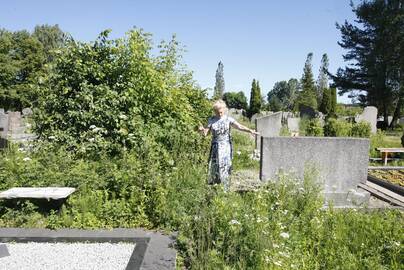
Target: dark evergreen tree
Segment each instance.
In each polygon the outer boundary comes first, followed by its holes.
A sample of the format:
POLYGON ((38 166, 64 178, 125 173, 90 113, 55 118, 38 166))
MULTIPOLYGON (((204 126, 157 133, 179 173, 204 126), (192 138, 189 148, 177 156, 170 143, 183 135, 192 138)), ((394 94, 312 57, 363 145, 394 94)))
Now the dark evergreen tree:
POLYGON ((215 74, 216 79, 213 98, 216 99, 221 99, 223 96, 225 89, 225 85, 223 69, 224 67, 223 63, 221 61, 218 63, 218 67, 216 71, 216 76, 215 74))
POLYGON ((332 117, 336 117, 337 103, 337 92, 336 88, 331 88, 329 89, 330 93, 330 98, 331 102, 330 103, 331 105, 328 116, 332 117))
POLYGON ((248 116, 250 117, 256 113, 260 112, 262 103, 261 92, 259 85, 259 82, 254 79, 253 79, 250 98, 250 103, 248 112, 248 116))
POLYGON ((317 99, 315 83, 313 76, 312 67, 312 60, 313 54, 309 53, 306 60, 304 68, 304 72, 301 80, 302 90, 299 94, 298 103, 299 107, 307 107, 311 108, 314 110, 318 109, 317 108, 317 99))
POLYGON ((388 116, 393 113, 394 117, 392 123, 393 125, 403 112, 404 102, 404 18, 404 5, 403 0, 374 0, 372 1, 363 1, 356 7, 351 3, 352 9, 357 18, 355 25, 346 21, 343 25, 337 24, 342 36, 339 44, 343 49, 348 50, 343 59, 350 64, 344 68, 340 68, 335 76, 332 76, 334 83, 339 89, 339 94, 350 93, 351 97, 355 97, 364 105, 369 105, 376 106, 378 110, 384 117, 386 127, 388 116))
POLYGON ((331 91, 330 89, 326 88, 323 91, 322 97, 322 101, 320 106, 319 109, 320 111, 326 115, 329 115, 332 109, 331 91))

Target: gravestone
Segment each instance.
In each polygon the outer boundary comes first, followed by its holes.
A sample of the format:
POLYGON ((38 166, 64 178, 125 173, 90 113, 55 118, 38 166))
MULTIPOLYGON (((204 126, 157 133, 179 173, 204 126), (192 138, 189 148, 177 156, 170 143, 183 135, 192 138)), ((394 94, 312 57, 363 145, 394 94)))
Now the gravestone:
POLYGON ((45 199, 49 200, 50 199, 57 200, 66 198, 74 192, 76 188, 60 187, 45 187, 41 188, 35 187, 37 188, 25 187, 19 187, 17 188, 12 188, 2 192, 0 192, 0 198, 5 199, 29 198, 41 199, 45 199))
POLYGON ((288 118, 287 120, 287 124, 289 131, 294 132, 294 133, 299 132, 299 130, 300 118, 288 118))
POLYGON ((390 125, 393 119, 393 116, 388 116, 388 125, 390 125))
POLYGON ((278 173, 283 172, 295 174, 299 179, 303 179, 304 171, 309 167, 314 167, 319 173, 318 178, 326 204, 332 201, 335 206, 350 206, 367 202, 369 198, 369 193, 358 191, 356 186, 360 183, 365 183, 367 179, 369 140, 360 138, 339 138, 331 137, 327 138, 309 137, 262 137, 261 153, 260 178, 262 181, 277 180, 278 173))
POLYGON ((236 120, 240 120, 243 116, 243 109, 240 109, 230 108, 228 112, 228 115, 232 117, 236 120))
POLYGON ((404 117, 401 117, 399 120, 399 124, 404 125, 404 117))
MULTIPOLYGON (((9 122, 9 118, 8 114, 2 113, 0 111, 0 130, 1 138, 5 139, 7 138, 9 122)), ((4 110, 3 111, 4 113, 4 110)))
POLYGON ((367 106, 366 108, 365 106, 363 113, 355 117, 355 122, 364 121, 370 123, 372 133, 376 133, 377 131, 377 117, 378 111, 376 107, 372 106, 367 106))
POLYGON ((260 135, 256 137, 256 149, 260 149, 260 144, 261 136, 267 137, 278 136, 280 135, 280 131, 282 127, 282 112, 278 112, 276 113, 258 118, 255 121, 256 131, 260 133, 260 135))

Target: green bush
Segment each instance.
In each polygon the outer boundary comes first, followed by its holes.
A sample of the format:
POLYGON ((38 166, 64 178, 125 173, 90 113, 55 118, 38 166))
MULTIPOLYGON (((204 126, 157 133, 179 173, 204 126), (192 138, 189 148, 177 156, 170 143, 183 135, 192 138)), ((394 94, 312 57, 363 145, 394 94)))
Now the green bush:
POLYGON ((307 124, 305 131, 305 135, 308 136, 315 136, 317 137, 322 136, 324 135, 320 120, 316 118, 315 118, 308 121, 307 124))
POLYGON ((324 136, 331 137, 347 137, 351 136, 352 126, 352 124, 345 121, 332 118, 328 118, 324 126, 324 136))
POLYGON ((84 43, 71 40, 64 48, 59 50, 55 58, 55 62, 48 70, 49 76, 43 78, 43 83, 38 86, 38 100, 34 110, 34 132, 39 135, 40 140, 59 146, 63 146, 83 156, 96 156, 105 151, 111 155, 119 154, 126 150, 142 147, 149 148, 153 145, 160 145, 160 156, 167 156, 172 151, 176 140, 180 140, 183 147, 193 147, 199 136, 195 129, 202 121, 206 121, 211 112, 210 105, 205 92, 196 87, 190 73, 178 68, 179 60, 177 40, 173 39, 169 44, 163 43, 160 47, 161 55, 153 57, 151 53, 152 49, 150 34, 136 29, 129 32, 126 38, 114 40, 108 38, 109 31, 104 31, 94 43, 84 43))
POLYGON ((352 137, 356 137, 369 138, 371 134, 371 128, 370 123, 363 121, 359 121, 361 122, 355 123, 352 125, 351 134, 352 137))

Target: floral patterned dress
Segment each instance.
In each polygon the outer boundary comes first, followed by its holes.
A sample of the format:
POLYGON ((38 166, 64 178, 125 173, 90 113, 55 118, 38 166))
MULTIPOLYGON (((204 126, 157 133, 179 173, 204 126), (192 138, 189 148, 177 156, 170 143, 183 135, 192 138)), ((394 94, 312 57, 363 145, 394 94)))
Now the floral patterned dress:
POLYGON ((209 158, 209 176, 208 183, 210 184, 223 183, 226 191, 229 187, 229 176, 231 172, 232 164, 232 159, 233 155, 231 137, 231 124, 235 122, 233 118, 226 115, 220 118, 216 116, 209 118, 208 123, 208 128, 210 129, 212 136, 211 148, 209 158))

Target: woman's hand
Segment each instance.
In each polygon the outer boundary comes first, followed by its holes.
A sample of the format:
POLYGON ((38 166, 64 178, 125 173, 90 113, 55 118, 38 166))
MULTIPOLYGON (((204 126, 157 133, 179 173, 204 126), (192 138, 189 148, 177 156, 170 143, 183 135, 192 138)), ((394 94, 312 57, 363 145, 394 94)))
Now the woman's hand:
POLYGON ((204 128, 201 124, 198 128, 198 130, 202 135, 206 136, 209 130, 209 129, 204 128))
POLYGON ((254 130, 251 130, 250 128, 250 134, 256 135, 260 135, 260 133, 254 130))

